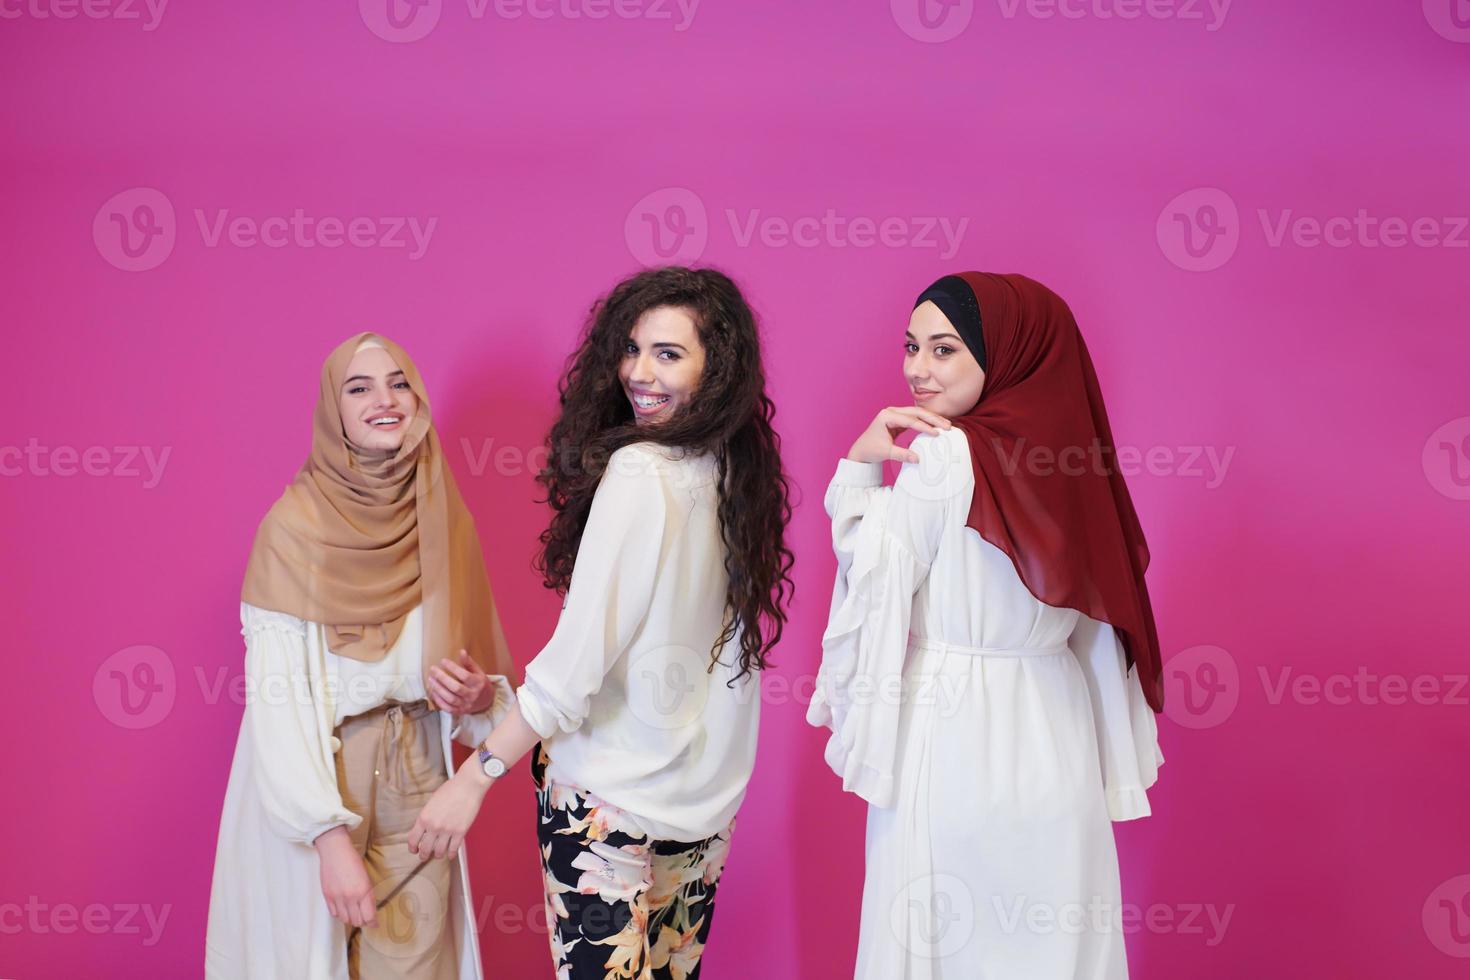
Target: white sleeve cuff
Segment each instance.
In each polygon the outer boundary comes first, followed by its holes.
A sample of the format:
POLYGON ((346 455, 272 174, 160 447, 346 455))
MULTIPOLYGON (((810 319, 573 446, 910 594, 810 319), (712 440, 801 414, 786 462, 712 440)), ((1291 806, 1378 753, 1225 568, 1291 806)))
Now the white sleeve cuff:
POLYGON ((449 736, 470 748, 478 747, 509 712, 516 699, 508 679, 504 675, 490 674, 488 678, 494 687, 494 698, 492 704, 483 712, 458 716, 457 721, 449 736))
POLYGON ((543 739, 549 739, 560 730, 556 714, 545 702, 528 681, 516 690, 516 696, 524 721, 543 739))
POLYGON ((883 466, 881 462, 864 463, 845 458, 838 460, 837 470, 831 482, 836 485, 861 488, 883 486, 883 466))
POLYGON ((1115 822, 1132 820, 1151 816, 1151 809, 1146 791, 1143 787, 1122 787, 1108 790, 1106 795, 1110 820, 1115 822))

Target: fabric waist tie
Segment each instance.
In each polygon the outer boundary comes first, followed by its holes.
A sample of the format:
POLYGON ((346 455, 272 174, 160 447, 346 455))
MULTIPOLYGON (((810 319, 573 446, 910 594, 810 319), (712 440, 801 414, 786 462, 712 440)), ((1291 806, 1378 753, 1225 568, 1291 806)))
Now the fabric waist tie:
POLYGON ((966 646, 928 638, 911 636, 909 640, 909 648, 948 653, 954 653, 967 656, 1024 657, 1052 656, 1070 652, 1069 646, 1064 643, 1038 647, 999 648, 966 646))

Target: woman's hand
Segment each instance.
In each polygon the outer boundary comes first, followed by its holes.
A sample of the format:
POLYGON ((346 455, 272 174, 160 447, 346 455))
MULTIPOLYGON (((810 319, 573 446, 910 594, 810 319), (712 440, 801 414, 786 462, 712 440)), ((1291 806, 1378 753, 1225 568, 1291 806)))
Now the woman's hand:
POLYGON ((494 700, 495 686, 481 668, 462 648, 458 656, 458 662, 445 658, 430 668, 428 682, 432 698, 440 708, 456 715, 479 713, 490 707, 494 700))
POLYGON ((347 827, 339 825, 316 837, 313 844, 319 854, 321 889, 331 915, 350 927, 375 926, 377 922, 372 884, 362 859, 353 845, 347 827))
POLYGON ((952 423, 945 417, 916 406, 897 406, 883 409, 853 445, 846 457, 851 460, 867 463, 893 459, 902 462, 918 463, 918 455, 910 449, 898 446, 894 440, 895 435, 907 429, 930 433, 950 428, 952 423))
POLYGON ((417 818, 408 835, 408 848, 422 859, 447 857, 457 853, 469 828, 476 818, 486 792, 493 781, 483 772, 477 755, 470 755, 454 775, 436 790, 417 818))

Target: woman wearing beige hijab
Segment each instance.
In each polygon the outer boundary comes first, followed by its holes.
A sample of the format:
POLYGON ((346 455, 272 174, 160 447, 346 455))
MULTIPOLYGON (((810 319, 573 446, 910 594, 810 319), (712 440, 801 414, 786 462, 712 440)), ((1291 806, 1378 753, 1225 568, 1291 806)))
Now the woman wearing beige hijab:
POLYGON ((406 835, 421 807, 452 772, 451 738, 474 747, 510 707, 509 658, 485 571, 478 536, 443 455, 420 374, 400 346, 375 334, 359 334, 335 349, 323 365, 310 457, 259 526, 247 569, 241 607, 247 698, 221 819, 206 940, 206 975, 210 978, 263 978, 460 980, 482 976, 464 852, 423 862, 408 849, 406 835))

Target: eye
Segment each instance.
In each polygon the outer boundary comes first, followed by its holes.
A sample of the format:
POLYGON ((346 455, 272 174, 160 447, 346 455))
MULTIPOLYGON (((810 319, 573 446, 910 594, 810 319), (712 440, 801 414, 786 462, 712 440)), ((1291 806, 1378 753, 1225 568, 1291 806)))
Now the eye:
POLYGON ((365 386, 361 385, 356 385, 348 389, 348 394, 360 394, 367 390, 365 386))
POLYGON ((955 349, 946 345, 939 345, 934 349, 938 355, 942 357, 955 352, 955 349))
POLYGON ((911 354, 917 353, 918 349, 919 349, 917 344, 913 342, 905 342, 904 347, 906 353, 911 354))
POLYGON ((659 353, 659 357, 667 360, 668 361, 675 361, 680 358, 676 352, 668 350, 664 350, 659 353))
POLYGON ((625 345, 625 349, 624 351, 625 355, 636 355, 638 352, 637 344, 630 342, 625 345))
POLYGON ((406 390, 410 389, 410 384, 404 380, 399 382, 395 383, 394 387, 406 390))

